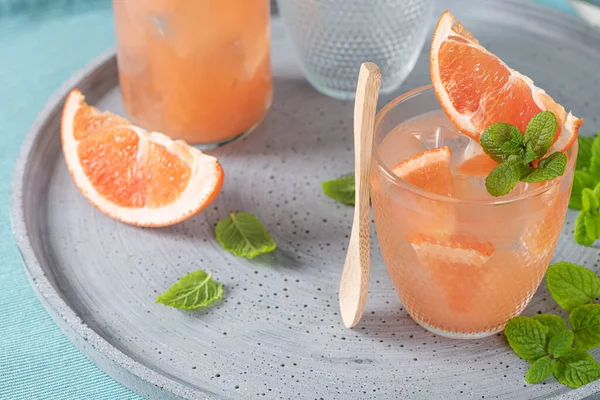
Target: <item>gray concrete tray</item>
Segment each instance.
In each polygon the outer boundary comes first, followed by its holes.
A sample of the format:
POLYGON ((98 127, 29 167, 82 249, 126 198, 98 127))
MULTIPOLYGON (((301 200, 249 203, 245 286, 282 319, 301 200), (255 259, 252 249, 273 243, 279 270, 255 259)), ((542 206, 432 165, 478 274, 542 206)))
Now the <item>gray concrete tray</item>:
MULTIPOLYGON (((147 398, 203 399, 266 398, 272 399, 523 398, 584 398, 600 390, 600 381, 573 392, 552 380, 542 385, 525 385, 526 363, 514 355, 500 336, 474 341, 458 341, 437 337, 417 326, 407 315, 393 289, 376 247, 374 251, 372 279, 365 317, 355 330, 345 330, 338 314, 337 292, 353 210, 335 203, 321 194, 320 182, 353 171, 352 104, 327 98, 314 91, 303 79, 281 25, 276 21, 273 28, 275 100, 266 121, 249 137, 212 152, 221 160, 227 177, 221 196, 204 213, 175 227, 150 230, 123 225, 96 211, 77 191, 65 167, 60 147, 59 122, 64 97, 72 87, 80 87, 93 105, 122 113, 114 54, 104 54, 64 84, 42 110, 25 141, 14 174, 11 211, 14 231, 33 287, 51 315, 72 342, 110 376, 147 398), (213 225, 233 209, 256 214, 273 234, 280 247, 273 253, 247 262, 224 252, 214 240, 213 225), (206 311, 183 312, 155 304, 155 297, 181 276, 198 268, 215 270, 215 276, 225 287, 224 299, 206 311)), ((444 3, 488 46, 515 68, 532 77, 560 101, 586 119, 584 135, 599 129, 600 77, 600 35, 574 18, 516 0, 458 0, 444 3)), ((570 212, 554 259, 582 263, 598 271, 599 248, 576 247, 570 234, 575 213, 570 212)), ((429 82, 426 50, 402 90, 408 90, 429 82)), ((557 311, 545 288, 539 290, 525 314, 557 311)))

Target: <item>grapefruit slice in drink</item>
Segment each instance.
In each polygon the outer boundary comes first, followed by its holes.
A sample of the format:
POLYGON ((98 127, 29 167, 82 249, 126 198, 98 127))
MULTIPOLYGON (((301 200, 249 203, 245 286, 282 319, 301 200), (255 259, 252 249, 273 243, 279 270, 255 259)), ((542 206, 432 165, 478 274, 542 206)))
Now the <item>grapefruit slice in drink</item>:
POLYGON ((454 125, 464 134, 479 142, 480 135, 493 123, 504 122, 517 126, 523 134, 532 117, 542 111, 550 111, 555 114, 558 124, 552 147, 548 150, 547 155, 557 151, 566 151, 575 141, 583 119, 578 119, 553 100, 545 91, 537 87, 530 78, 510 68, 498 57, 484 48, 468 30, 447 11, 439 19, 433 38, 430 56, 430 68, 431 78, 436 95, 442 107, 454 125))
POLYGON ((426 150, 416 155, 401 162, 392 169, 392 172, 405 181, 427 191, 443 195, 451 195, 453 187, 450 163, 452 153, 450 148, 446 146, 426 150))
POLYGON ((86 104, 84 97, 78 90, 73 90, 67 98, 63 111, 61 127, 62 147, 67 166, 77 187, 87 200, 105 214, 124 223, 147 227, 169 226, 189 218, 209 205, 218 195, 223 183, 223 171, 216 158, 207 155, 181 141, 174 141, 161 133, 149 132, 131 124, 124 118, 108 112, 102 112, 86 104))
POLYGON ((411 232, 406 236, 415 252, 421 266, 430 276, 446 299, 448 307, 454 311, 461 312, 467 312, 472 301, 483 281, 484 265, 489 259, 495 250, 494 246, 488 242, 481 242, 465 235, 449 235, 429 233, 424 234, 411 232))

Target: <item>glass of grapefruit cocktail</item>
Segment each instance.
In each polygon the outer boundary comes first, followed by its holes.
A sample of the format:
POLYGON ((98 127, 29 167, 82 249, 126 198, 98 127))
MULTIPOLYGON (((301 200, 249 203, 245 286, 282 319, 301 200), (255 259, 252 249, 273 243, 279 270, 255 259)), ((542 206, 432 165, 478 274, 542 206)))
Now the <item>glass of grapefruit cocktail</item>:
MULTIPOLYGON (((417 89, 395 99, 381 110, 376 119, 371 191, 377 234, 385 263, 396 289, 408 312, 416 322, 435 333, 448 337, 471 338, 487 336, 501 330, 508 319, 521 313, 537 289, 551 260, 558 241, 569 201, 577 152, 577 132, 583 121, 569 113, 528 78, 511 69, 483 46, 447 11, 440 19, 432 43, 430 67, 433 85, 417 89), (541 111, 552 111, 558 124, 548 153, 563 152, 568 160, 562 176, 547 181, 532 183, 519 182, 507 195, 496 197, 487 192, 486 177, 499 163, 483 151, 479 140, 483 132, 493 124, 503 122, 525 131, 529 121, 541 111)), ((535 168, 540 161, 535 159, 528 168, 535 168)))
POLYGON ((148 130, 160 131, 175 139, 182 139, 191 143, 208 145, 224 142, 250 131, 263 119, 271 103, 272 91, 269 26, 270 22, 270 0, 229 0, 225 1, 203 0, 113 0, 116 29, 120 83, 126 112, 132 121, 148 130))

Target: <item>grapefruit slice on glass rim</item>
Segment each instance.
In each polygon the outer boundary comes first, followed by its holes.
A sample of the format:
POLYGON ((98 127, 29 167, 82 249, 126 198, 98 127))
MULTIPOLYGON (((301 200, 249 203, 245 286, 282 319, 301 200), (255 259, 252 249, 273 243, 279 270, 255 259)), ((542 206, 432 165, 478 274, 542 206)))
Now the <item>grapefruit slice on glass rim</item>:
POLYGON ((433 38, 430 55, 430 68, 431 78, 436 95, 443 109, 455 126, 464 134, 479 142, 480 135, 492 124, 502 122, 517 126, 523 134, 532 117, 542 111, 550 111, 555 114, 558 125, 553 144, 547 153, 549 155, 557 151, 565 151, 575 142, 580 127, 584 121, 565 111, 564 107, 557 103, 543 90, 535 86, 530 78, 508 67, 502 60, 479 44, 476 38, 447 10, 439 19, 433 38))
POLYGON ((165 135, 157 132, 149 132, 132 124, 124 118, 109 112, 102 112, 86 104, 83 94, 75 88, 68 96, 64 106, 61 125, 62 148, 67 166, 76 186, 88 201, 105 214, 115 219, 128 224, 147 227, 169 226, 189 218, 209 205, 218 195, 223 183, 224 173, 216 158, 209 156, 181 141, 174 141, 165 135))

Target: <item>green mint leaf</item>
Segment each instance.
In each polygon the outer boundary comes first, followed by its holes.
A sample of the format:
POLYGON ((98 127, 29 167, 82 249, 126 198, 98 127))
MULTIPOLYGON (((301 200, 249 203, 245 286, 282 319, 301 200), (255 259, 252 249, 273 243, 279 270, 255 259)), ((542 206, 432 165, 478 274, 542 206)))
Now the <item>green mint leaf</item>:
POLYGON ((574 176, 572 189, 571 196, 569 202, 569 207, 573 209, 582 210, 581 198, 582 200, 582 192, 584 188, 593 188, 597 183, 593 176, 586 172, 582 171, 575 171, 574 176))
POLYGON ((554 375, 559 382, 572 388, 577 388, 594 381, 600 378, 600 364, 597 363, 590 354, 585 351, 578 349, 571 349, 568 353, 555 362, 554 375))
POLYGON ((549 377, 554 371, 554 364, 552 360, 548 355, 539 359, 532 364, 529 368, 526 375, 526 379, 527 383, 532 384, 540 383, 549 377))
POLYGON ((324 194, 333 199, 345 204, 350 205, 355 205, 355 177, 353 174, 342 177, 338 179, 326 181, 322 183, 322 187, 324 194))
POLYGON ((600 179, 600 137, 596 136, 592 143, 591 154, 591 159, 590 166, 588 171, 591 175, 597 179, 600 179))
POLYGON ((521 133, 515 126, 505 123, 497 123, 492 125, 481 134, 480 141, 481 145, 485 153, 487 153, 491 158, 500 163, 506 161, 511 153, 507 153, 503 150, 503 146, 507 143, 516 141, 517 134, 522 137, 521 133))
POLYGON ((524 137, 524 143, 526 146, 531 145, 532 150, 536 154, 536 158, 540 158, 544 156, 553 142, 557 127, 557 123, 555 115, 550 111, 542 111, 533 117, 529 123, 528 123, 524 137))
POLYGON ((554 336, 549 342, 548 348, 548 352, 555 357, 559 357, 563 355, 567 354, 572 347, 574 340, 574 332, 570 330, 564 330, 554 336))
POLYGON ((547 336, 550 329, 536 320, 528 317, 519 316, 508 321, 504 329, 504 333, 513 351, 520 357, 530 362, 533 362, 547 355, 547 336))
POLYGON ((590 211, 592 214, 597 213, 600 203, 593 189, 586 188, 582 190, 582 211, 590 211))
POLYGON ((595 196, 599 199, 600 199, 600 183, 599 183, 593 188, 593 192, 595 196))
POLYGON ((521 143, 517 143, 511 140, 511 141, 506 142, 502 145, 501 150, 504 154, 509 155, 520 155, 523 150, 523 147, 521 143))
POLYGON ((512 126, 510 130, 510 140, 504 143, 500 149, 504 154, 508 154, 510 156, 517 156, 522 160, 524 152, 523 143, 523 135, 516 126, 512 126))
POLYGON ((587 231, 586 224, 585 222, 589 215, 589 211, 580 211, 576 219, 574 229, 574 238, 575 242, 581 245, 589 247, 593 245, 596 239, 591 238, 587 231))
POLYGON ((592 154, 592 147, 594 138, 590 137, 586 137, 578 136, 578 154, 576 162, 576 169, 579 170, 586 171, 590 168, 591 164, 592 154))
POLYGON ((497 197, 505 195, 512 191, 519 181, 522 173, 525 169, 524 163, 520 162, 505 162, 498 165, 490 172, 486 179, 486 190, 492 195, 497 197))
POLYGON ((584 213, 583 222, 584 220, 585 230, 589 239, 593 243, 600 238, 600 213, 593 214, 589 212, 582 211, 581 213, 584 213))
POLYGON ((556 171, 559 177, 563 174, 567 163, 567 157, 565 153, 561 152, 555 152, 548 156, 544 158, 539 161, 539 168, 550 169, 556 171))
POLYGON ((221 298, 223 294, 223 286, 212 279, 212 271, 208 274, 201 270, 199 270, 186 275, 173 285, 165 292, 157 297, 156 302, 162 304, 173 307, 183 309, 194 309, 206 307, 211 303, 221 298))
POLYGON ((551 180, 563 175, 567 162, 567 158, 565 154, 561 152, 556 152, 545 158, 539 162, 538 168, 528 175, 520 179, 524 182, 539 182, 551 180))
POLYGON ((593 271, 579 265, 566 262, 560 262, 549 266, 546 275, 546 281, 547 287, 552 297, 560 307, 568 311, 571 311, 578 307, 588 303, 593 302, 596 297, 600 296, 600 280, 593 271))
POLYGON ((523 165, 523 169, 525 166, 525 164, 523 158, 519 155, 512 154, 508 156, 507 163, 518 163, 523 165))
POLYGON ((556 315, 552 314, 539 314, 531 317, 539 322, 543 325, 549 328, 548 337, 550 340, 557 334, 565 330, 566 328, 566 322, 560 317, 556 315))
POLYGON ((521 145, 522 148, 523 146, 523 141, 524 143, 523 135, 519 129, 515 126, 511 126, 510 133, 510 141, 515 144, 521 145))
POLYGON ((574 332, 575 336, 574 341, 578 349, 587 350, 600 346, 600 304, 586 304, 575 309, 570 313, 569 322, 574 332))
POLYGON ((535 152, 531 143, 528 143, 525 147, 525 152, 524 161, 528 164, 535 160, 537 157, 536 153, 535 152))
POLYGON ((221 220, 216 226, 215 231, 216 239, 222 246, 226 250, 239 257, 253 258, 260 254, 273 251, 276 247, 276 243, 270 234, 256 217, 250 214, 249 213, 230 213, 228 218, 221 220))

